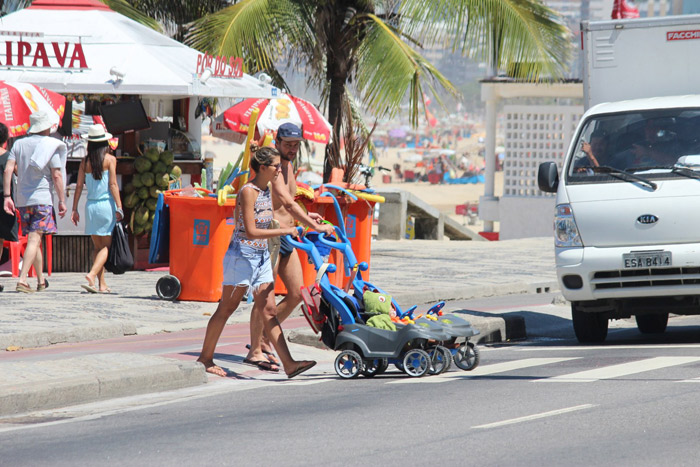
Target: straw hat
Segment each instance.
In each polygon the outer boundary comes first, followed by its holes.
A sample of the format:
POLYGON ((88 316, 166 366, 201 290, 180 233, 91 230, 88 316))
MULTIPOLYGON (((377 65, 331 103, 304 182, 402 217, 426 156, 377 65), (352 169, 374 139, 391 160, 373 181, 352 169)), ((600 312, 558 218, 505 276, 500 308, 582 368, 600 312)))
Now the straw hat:
POLYGON ((100 124, 95 124, 90 126, 86 135, 82 135, 82 138, 89 142, 102 142, 107 141, 112 138, 111 134, 105 131, 105 128, 100 124))
POLYGON ((43 131, 51 128, 53 124, 47 112, 42 110, 32 113, 29 118, 30 120, 30 127, 27 132, 30 133, 39 133, 43 131))

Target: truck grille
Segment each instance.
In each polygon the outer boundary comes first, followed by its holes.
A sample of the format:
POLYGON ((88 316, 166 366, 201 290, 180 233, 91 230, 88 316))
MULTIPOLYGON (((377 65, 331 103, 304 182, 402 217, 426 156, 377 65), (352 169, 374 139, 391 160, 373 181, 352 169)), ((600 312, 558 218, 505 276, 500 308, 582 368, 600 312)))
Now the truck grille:
POLYGON ((663 287, 672 286, 695 285, 700 284, 700 267, 690 267, 686 268, 667 268, 624 270, 598 271, 594 275, 591 283, 596 290, 623 288, 646 287, 652 287, 656 286, 663 287))

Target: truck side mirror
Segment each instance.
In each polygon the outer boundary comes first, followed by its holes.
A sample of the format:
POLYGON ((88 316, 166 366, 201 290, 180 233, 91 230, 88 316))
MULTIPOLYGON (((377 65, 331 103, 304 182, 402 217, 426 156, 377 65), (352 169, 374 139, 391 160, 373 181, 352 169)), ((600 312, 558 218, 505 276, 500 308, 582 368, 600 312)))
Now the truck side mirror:
POLYGON ((546 162, 539 165, 538 172, 538 186, 543 192, 554 193, 557 191, 559 179, 557 165, 553 162, 546 162))

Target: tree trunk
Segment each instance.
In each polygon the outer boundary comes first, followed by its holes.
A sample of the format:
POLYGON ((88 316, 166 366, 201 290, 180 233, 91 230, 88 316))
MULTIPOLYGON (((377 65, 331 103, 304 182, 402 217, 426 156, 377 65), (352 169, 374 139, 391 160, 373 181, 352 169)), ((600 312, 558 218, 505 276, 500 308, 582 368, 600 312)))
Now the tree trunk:
POLYGON ((344 35, 344 23, 346 12, 348 6, 345 0, 336 3, 331 1, 328 13, 329 20, 326 26, 326 77, 329 83, 328 112, 328 121, 333 126, 332 139, 332 144, 327 146, 325 155, 323 179, 326 183, 330 178, 331 170, 340 164, 340 147, 342 135, 343 117, 343 98, 351 64, 348 48, 352 46, 344 35))
POLYGON ((340 161, 340 146, 342 135, 343 109, 342 101, 344 93, 345 79, 338 77, 333 77, 331 80, 328 107, 328 120, 333 127, 332 134, 332 143, 327 146, 324 164, 324 169, 323 179, 326 183, 330 178, 332 168, 338 165, 340 161))

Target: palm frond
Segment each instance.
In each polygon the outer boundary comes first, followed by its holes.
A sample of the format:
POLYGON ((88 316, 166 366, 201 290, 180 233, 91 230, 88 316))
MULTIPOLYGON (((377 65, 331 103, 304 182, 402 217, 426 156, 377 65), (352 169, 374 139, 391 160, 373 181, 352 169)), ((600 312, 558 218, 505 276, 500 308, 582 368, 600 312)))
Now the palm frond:
POLYGON ((355 180, 358 174, 365 155, 368 151, 373 150, 372 136, 377 126, 377 122, 374 123, 371 129, 367 127, 362 116, 355 99, 346 89, 344 100, 345 110, 343 115, 345 116, 344 130, 345 140, 345 159, 343 165, 345 169, 344 177, 343 181, 350 183, 355 180))
POLYGON ((202 18, 194 23, 194 29, 185 40, 187 44, 201 51, 205 51, 213 55, 222 55, 242 57, 248 65, 252 63, 259 69, 271 68, 280 50, 281 44, 280 32, 272 10, 274 3, 280 3, 273 0, 243 0, 238 3, 202 18))
POLYGON ((398 32, 374 15, 367 15, 366 36, 358 49, 356 73, 356 85, 368 110, 378 116, 394 115, 408 94, 409 101, 409 119, 414 126, 418 124, 419 108, 423 103, 423 86, 425 85, 435 93, 434 82, 454 95, 459 94, 450 81, 439 72, 437 68, 402 40, 398 32))
POLYGON ((156 20, 134 7, 125 0, 101 0, 104 4, 114 11, 127 17, 137 22, 142 25, 161 33, 164 31, 161 26, 156 20))
POLYGON ((430 43, 444 44, 448 42, 466 55, 487 61, 498 69, 506 70, 514 77, 536 80, 543 76, 560 77, 564 74, 571 49, 570 32, 558 14, 538 0, 406 0, 401 6, 403 25, 408 32, 427 39, 430 43))

